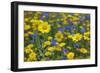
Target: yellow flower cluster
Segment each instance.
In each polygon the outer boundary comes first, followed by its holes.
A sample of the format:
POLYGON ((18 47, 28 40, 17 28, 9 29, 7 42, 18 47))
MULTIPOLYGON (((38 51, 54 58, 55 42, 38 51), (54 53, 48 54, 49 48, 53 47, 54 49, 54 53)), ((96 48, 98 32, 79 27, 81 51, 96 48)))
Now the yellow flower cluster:
POLYGON ((89 36, 90 34, 90 32, 85 32, 84 35, 84 40, 90 40, 89 36))
POLYGON ((24 52, 25 50, 25 52, 28 56, 28 58, 24 60, 28 61, 26 62, 31 61, 36 61, 37 59, 37 55, 32 49, 34 45, 33 44, 29 44, 31 45, 26 46, 24 52))
POLYGON ((48 22, 45 22, 41 20, 33 20, 31 21, 32 23, 32 28, 35 30, 37 30, 41 32, 42 33, 46 33, 50 32, 51 27, 49 23, 48 25, 48 22))
POLYGON ((82 38, 82 34, 78 33, 77 33, 73 35, 71 35, 67 36, 70 38, 75 42, 77 42, 81 40, 82 38))

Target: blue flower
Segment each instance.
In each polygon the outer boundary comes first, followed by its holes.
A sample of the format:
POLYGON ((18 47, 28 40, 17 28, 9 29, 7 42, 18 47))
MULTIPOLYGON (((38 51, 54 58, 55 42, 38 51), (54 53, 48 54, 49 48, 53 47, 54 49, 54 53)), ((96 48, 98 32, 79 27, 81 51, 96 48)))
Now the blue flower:
POLYGON ((40 20, 44 20, 44 18, 42 17, 40 17, 40 20))
POLYGON ((45 13, 42 15, 48 17, 48 13, 45 13))
POLYGON ((81 28, 80 32, 84 33, 85 32, 85 28, 81 28))
POLYGON ((67 49, 63 49, 64 54, 65 53, 69 51, 67 49))
POLYGON ((34 34, 30 35, 30 37, 35 38, 37 37, 37 34, 34 34))
POLYGON ((54 39, 51 43, 51 45, 54 45, 52 46, 56 45, 57 41, 55 40, 54 39))
POLYGON ((58 32, 59 31, 63 32, 65 30, 62 28, 58 28, 58 32))
POLYGON ((72 25, 73 23, 69 20, 67 20, 68 23, 72 25))
POLYGON ((78 44, 76 43, 74 44, 73 44, 75 48, 78 48, 78 44))
POLYGON ((72 27, 68 26, 65 26, 65 29, 70 29, 72 27))
POLYGON ((72 30, 73 29, 77 27, 74 25, 71 26, 72 30))
POLYGON ((87 14, 86 19, 90 19, 90 15, 88 15, 87 14))

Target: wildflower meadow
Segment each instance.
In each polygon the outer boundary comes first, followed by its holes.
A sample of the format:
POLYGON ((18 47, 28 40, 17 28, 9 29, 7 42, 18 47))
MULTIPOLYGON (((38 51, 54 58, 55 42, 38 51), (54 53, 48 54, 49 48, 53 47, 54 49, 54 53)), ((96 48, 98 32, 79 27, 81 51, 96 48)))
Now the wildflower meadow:
POLYGON ((59 12, 50 12, 32 11, 24 11, 24 61, 27 62, 42 61, 46 61, 63 60, 67 60, 84 59, 89 59, 90 57, 90 14, 81 13, 77 13, 59 12))

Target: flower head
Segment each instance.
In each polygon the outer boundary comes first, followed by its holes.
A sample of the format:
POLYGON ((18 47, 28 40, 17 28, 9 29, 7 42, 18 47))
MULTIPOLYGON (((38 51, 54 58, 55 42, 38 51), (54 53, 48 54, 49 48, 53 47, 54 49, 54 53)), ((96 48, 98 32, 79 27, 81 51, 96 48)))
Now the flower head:
POLYGON ((65 45, 65 43, 59 43, 58 46, 60 47, 64 47, 65 45))
POLYGON ((63 32, 65 30, 62 28, 58 28, 58 32, 59 31, 63 32))
POLYGON ((62 32, 58 31, 55 35, 55 39, 59 42, 61 42, 62 41, 64 37, 62 32))
POLYGON ((49 14, 47 13, 45 13, 42 15, 48 17, 49 14))
POLYGON ((77 27, 74 25, 71 26, 72 30, 73 29, 77 27))
POLYGON ((85 28, 81 28, 80 32, 84 33, 85 32, 85 28))
POLYGON ((75 48, 78 48, 78 44, 76 42, 74 45, 75 48))
POLYGON ((51 43, 51 45, 54 45, 52 46, 56 45, 57 41, 55 40, 54 39, 51 43))
POLYGON ((77 33, 73 35, 72 40, 75 42, 77 42, 82 39, 82 34, 78 33, 77 33))
POLYGON ((74 52, 69 52, 65 54, 68 59, 70 60, 74 59, 75 55, 74 52))
POLYGON ((72 25, 73 23, 69 20, 67 20, 68 23, 72 25))
POLYGON ((47 56, 47 57, 51 55, 51 52, 47 51, 46 53, 45 51, 45 56, 47 56))
POLYGON ((68 30, 72 27, 70 26, 65 26, 65 29, 68 30))
POLYGON ((52 37, 50 36, 48 36, 48 40, 52 40, 52 37))
POLYGON ((30 25, 26 25, 25 23, 24 30, 29 30, 31 28, 30 25))
POLYGON ((52 52, 53 51, 56 49, 53 47, 48 47, 48 51, 52 52))
POLYGON ((43 22, 45 23, 39 25, 38 28, 38 30, 42 33, 49 33, 50 31, 51 27, 47 22, 43 22))
POLYGON ((33 20, 31 21, 32 23, 32 28, 35 30, 37 30, 39 25, 44 23, 43 22, 42 20, 33 20))
POLYGON ((68 52, 68 49, 64 48, 66 49, 63 49, 63 52, 66 53, 68 52))
POLYGON ((62 51, 62 48, 58 46, 56 46, 55 49, 55 51, 62 51))
POLYGON ((84 54, 88 53, 87 49, 85 48, 80 48, 80 52, 84 54))
POLYGON ((85 32, 83 38, 84 36, 84 40, 90 40, 90 36, 89 38, 90 34, 90 32, 85 32))
POLYGON ((39 35, 36 34, 32 34, 31 36, 30 34, 30 37, 35 38, 39 35))
POLYGON ((33 52, 29 54, 29 60, 32 61, 36 61, 37 60, 37 56, 36 58, 37 54, 34 52, 33 52))

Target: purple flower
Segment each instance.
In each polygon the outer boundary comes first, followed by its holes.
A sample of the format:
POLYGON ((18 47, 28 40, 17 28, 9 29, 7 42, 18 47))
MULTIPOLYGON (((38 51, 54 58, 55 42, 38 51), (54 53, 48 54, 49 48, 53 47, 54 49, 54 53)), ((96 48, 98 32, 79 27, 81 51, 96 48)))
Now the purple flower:
POLYGON ((44 18, 42 17, 40 17, 40 20, 44 20, 44 18))
POLYGON ((63 32, 65 30, 62 28, 58 28, 58 32, 59 31, 63 32))
POLYGON ((34 34, 30 35, 30 37, 35 38, 37 37, 37 34, 34 34))
POLYGON ((72 30, 73 29, 77 27, 74 25, 71 26, 72 30))
POLYGON ((69 20, 67 20, 68 23, 72 25, 73 23, 69 20))
POLYGON ((78 44, 76 43, 74 44, 73 44, 75 48, 78 48, 78 44))
POLYGON ((53 46, 57 44, 55 43, 58 41, 54 40, 51 42, 51 46, 52 44, 53 46))
POLYGON ((90 19, 90 15, 88 15, 87 14, 86 19, 90 19))
POLYGON ((69 51, 67 49, 63 49, 64 54, 65 53, 69 51))
POLYGON ((81 28, 80 32, 84 33, 85 32, 85 28, 81 28))
POLYGON ((65 26, 65 29, 70 29, 72 27, 68 26, 65 26))
POLYGON ((48 13, 45 13, 42 15, 48 17, 48 13))

